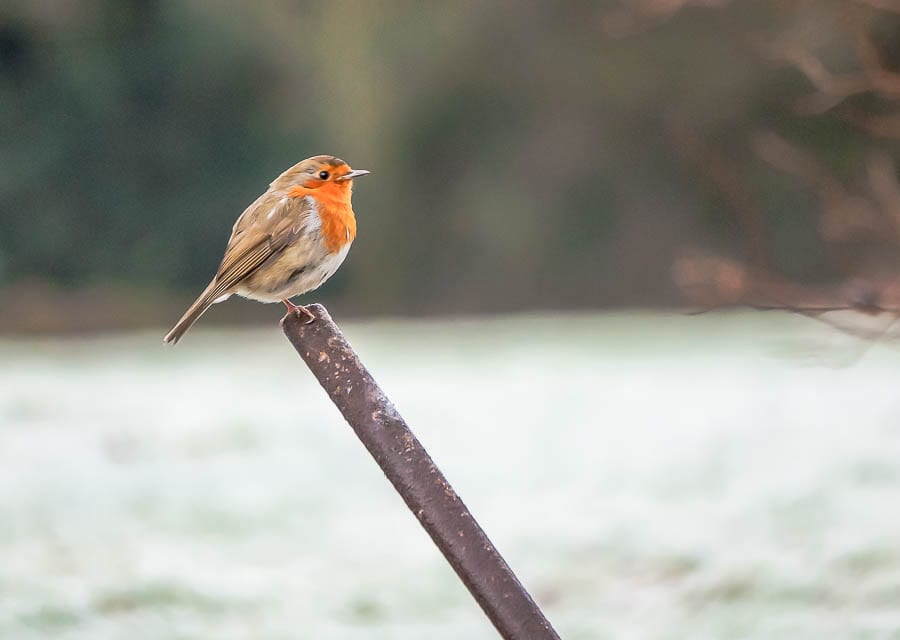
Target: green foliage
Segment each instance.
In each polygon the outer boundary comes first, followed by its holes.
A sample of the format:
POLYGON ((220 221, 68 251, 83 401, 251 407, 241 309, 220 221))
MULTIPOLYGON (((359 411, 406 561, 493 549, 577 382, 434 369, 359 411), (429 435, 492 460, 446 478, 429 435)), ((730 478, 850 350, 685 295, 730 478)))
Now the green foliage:
MULTIPOLYGON (((13 2, 0 17, 0 286, 32 277, 67 286, 112 282, 184 290, 201 286, 214 270, 234 218, 281 170, 306 156, 327 151, 374 172, 356 187, 360 234, 352 259, 326 290, 369 311, 492 308, 561 303, 584 306, 663 299, 672 286, 663 267, 678 244, 688 240, 740 245, 742 230, 713 186, 679 152, 669 134, 672 121, 687 123, 697 135, 721 149, 749 176, 761 176, 763 199, 779 192, 777 176, 745 150, 754 131, 771 127, 811 148, 838 175, 855 175, 865 146, 846 123, 831 117, 796 117, 786 108, 790 99, 810 92, 805 78, 790 70, 776 70, 735 36, 734 24, 775 31, 787 18, 771 7, 685 12, 668 23, 625 38, 606 37, 598 25, 615 3, 520 4, 320 3, 316 5, 187 3, 161 0, 87 2, 82 0, 47 10, 41 3, 13 2), (655 236, 647 259, 646 235, 655 236), (651 207, 646 220, 633 212, 651 207)), ((788 269, 809 276, 823 267, 813 237, 816 201, 795 184, 766 207, 788 269), (791 223, 778 212, 791 207, 791 223)), ((882 24, 877 37, 892 47, 882 24)))

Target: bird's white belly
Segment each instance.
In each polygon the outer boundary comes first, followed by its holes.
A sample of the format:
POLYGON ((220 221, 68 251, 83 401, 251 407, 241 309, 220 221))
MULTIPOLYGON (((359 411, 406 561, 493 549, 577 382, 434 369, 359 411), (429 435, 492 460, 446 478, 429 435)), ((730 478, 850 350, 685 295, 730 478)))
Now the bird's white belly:
POLYGON ((316 289, 335 273, 347 256, 351 243, 348 242, 336 252, 327 254, 313 267, 309 269, 310 275, 308 279, 304 279, 304 284, 301 291, 291 295, 298 295, 304 292, 316 289))
POLYGON ((302 294, 317 288, 335 273, 347 256, 351 243, 348 242, 336 252, 310 251, 308 247, 298 246, 287 248, 279 257, 275 264, 265 265, 261 270, 267 270, 267 277, 254 279, 253 283, 248 282, 237 290, 238 295, 263 302, 274 302, 302 294))

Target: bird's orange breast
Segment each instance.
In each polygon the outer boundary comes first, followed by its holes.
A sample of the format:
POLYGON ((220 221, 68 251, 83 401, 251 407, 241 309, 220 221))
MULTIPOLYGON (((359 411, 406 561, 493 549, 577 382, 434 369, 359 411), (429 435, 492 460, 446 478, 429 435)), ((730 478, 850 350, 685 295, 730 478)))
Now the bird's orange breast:
POLYGON ((322 236, 329 252, 337 252, 346 244, 353 241, 356 235, 357 227, 355 218, 350 201, 350 189, 344 186, 330 185, 325 185, 317 189, 311 189, 301 186, 294 187, 289 191, 289 195, 295 197, 312 196, 318 204, 318 214, 320 218, 322 236))

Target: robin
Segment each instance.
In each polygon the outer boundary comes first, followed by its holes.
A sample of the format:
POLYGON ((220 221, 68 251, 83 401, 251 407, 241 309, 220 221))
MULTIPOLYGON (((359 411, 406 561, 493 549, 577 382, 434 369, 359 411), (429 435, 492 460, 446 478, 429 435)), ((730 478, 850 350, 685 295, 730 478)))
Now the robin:
POLYGON ((368 174, 367 170, 353 170, 345 161, 332 156, 320 155, 303 160, 277 177, 266 191, 243 212, 234 225, 222 262, 209 285, 164 338, 165 343, 176 343, 211 305, 225 300, 233 294, 268 303, 282 301, 290 312, 305 316, 310 323, 316 318, 303 306, 292 304, 290 298, 318 288, 337 270, 344 260, 356 235, 356 223, 351 204, 353 179, 368 174))

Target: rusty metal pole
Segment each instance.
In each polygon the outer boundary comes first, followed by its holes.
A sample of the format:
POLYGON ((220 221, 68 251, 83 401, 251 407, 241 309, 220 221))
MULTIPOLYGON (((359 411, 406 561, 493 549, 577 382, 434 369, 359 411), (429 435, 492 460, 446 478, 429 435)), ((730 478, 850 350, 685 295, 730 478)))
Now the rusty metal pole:
POLYGON ((558 635, 438 468, 365 368, 323 306, 315 304, 307 307, 316 317, 315 321, 304 325, 305 319, 289 313, 281 322, 284 333, 403 499, 505 640, 560 640, 558 635))

